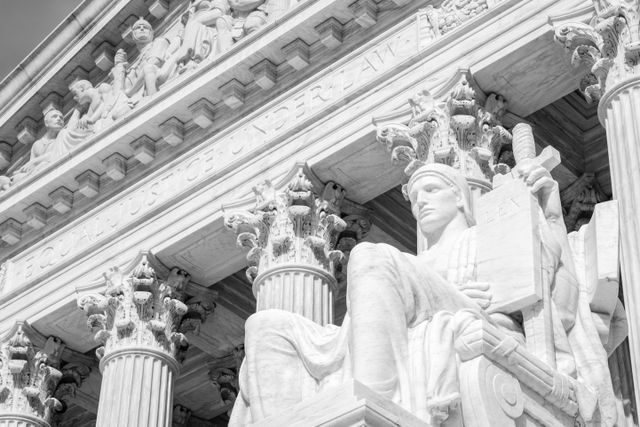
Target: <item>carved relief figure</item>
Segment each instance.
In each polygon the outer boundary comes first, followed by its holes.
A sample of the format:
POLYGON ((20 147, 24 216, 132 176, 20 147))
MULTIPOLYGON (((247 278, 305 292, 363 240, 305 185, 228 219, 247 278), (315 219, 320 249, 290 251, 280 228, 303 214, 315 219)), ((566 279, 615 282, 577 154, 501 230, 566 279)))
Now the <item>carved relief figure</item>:
POLYGON ((92 130, 80 126, 78 121, 79 113, 75 110, 66 126, 65 124, 62 112, 56 109, 49 109, 44 115, 45 134, 33 144, 28 162, 24 164, 21 168, 14 172, 11 178, 1 177, 7 181, 4 191, 12 184, 14 184, 40 171, 50 164, 64 157, 91 135, 92 130))
POLYGON ((186 65, 190 63, 197 64, 205 59, 229 50, 235 41, 256 30, 266 23, 267 18, 265 0, 191 0, 191 5, 183 17, 185 24, 183 41, 177 56, 180 63, 186 65))
MULTIPOLYGON (((246 358, 240 373, 240 391, 230 425, 244 425, 278 413, 328 387, 353 378, 432 425, 461 425, 459 406, 461 400, 454 342, 478 318, 497 328, 517 343, 525 342, 520 323, 509 315, 488 310, 493 300, 492 283, 477 280, 477 228, 471 208, 470 188, 460 172, 444 164, 431 163, 420 167, 412 174, 407 191, 419 229, 427 241, 427 249, 416 256, 402 252, 386 244, 359 243, 351 252, 348 266, 347 315, 341 328, 330 325, 323 327, 301 316, 283 310, 262 310, 250 317, 246 325, 246 358)), ((552 295, 551 306, 556 367, 567 378, 576 378, 583 388, 598 393, 588 404, 578 386, 581 415, 591 418, 597 398, 602 425, 613 425, 616 415, 604 348, 593 328, 588 304, 580 293, 569 251, 557 184, 546 169, 534 162, 518 164, 517 173, 540 202, 542 221, 542 270, 552 295)))
POLYGON ((267 22, 267 8, 270 2, 263 0, 230 0, 229 2, 233 12, 232 31, 233 38, 237 40, 248 34, 252 33, 267 22))
POLYGON ((233 42, 228 23, 231 11, 227 0, 192 0, 189 9, 183 16, 184 26, 184 36, 177 56, 180 63, 186 64, 191 61, 196 64, 209 57, 214 51, 218 53, 229 49, 233 42))
POLYGON ((95 87, 88 80, 77 80, 71 84, 69 88, 74 97, 74 100, 80 105, 88 105, 88 111, 82 116, 74 112, 76 116, 71 118, 70 123, 75 122, 75 127, 79 130, 95 133, 110 126, 114 122, 132 109, 133 105, 122 92, 116 92, 110 84, 102 83, 95 87))
POLYGON ((45 134, 39 139, 34 142, 31 148, 29 161, 14 174, 14 180, 17 181, 28 175, 41 169, 55 159, 54 150, 54 146, 57 138, 64 126, 64 118, 62 113, 56 109, 51 109, 44 114, 44 125, 46 129, 45 134))
POLYGON ((155 38, 153 29, 150 23, 141 17, 132 27, 132 36, 138 50, 139 54, 134 63, 129 64, 126 52, 122 48, 116 52, 114 60, 114 67, 112 71, 115 93, 124 92, 128 97, 147 96, 155 94, 160 86, 175 69, 176 61, 171 59, 176 47, 165 38, 155 38))

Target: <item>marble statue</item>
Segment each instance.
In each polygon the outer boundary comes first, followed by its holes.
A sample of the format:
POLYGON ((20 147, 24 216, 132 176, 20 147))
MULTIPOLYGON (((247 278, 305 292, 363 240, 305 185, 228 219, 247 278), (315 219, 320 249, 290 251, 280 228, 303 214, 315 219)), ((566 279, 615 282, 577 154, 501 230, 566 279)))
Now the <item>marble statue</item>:
POLYGON ((31 149, 29 160, 12 174, 11 178, 5 177, 0 177, 7 185, 2 188, 4 190, 28 177, 37 173, 49 165, 69 154, 73 149, 82 143, 93 133, 93 130, 88 128, 88 122, 79 118, 79 114, 76 109, 66 125, 62 112, 53 107, 44 113, 44 125, 46 130, 43 136, 34 142, 31 149))
MULTIPOLYGON (((417 168, 411 176, 406 191, 421 233, 427 241, 425 250, 416 256, 402 252, 386 244, 359 243, 351 252, 348 265, 347 314, 341 328, 333 325, 322 326, 297 314, 271 309, 259 311, 246 322, 245 348, 246 356, 239 375, 240 392, 229 425, 246 425, 276 414, 322 391, 351 379, 358 381, 431 425, 462 425, 456 340, 476 318, 505 333, 516 346, 525 342, 520 321, 508 314, 490 309, 494 298, 491 280, 478 281, 477 227, 472 210, 469 184, 460 172, 445 164, 431 163, 417 168)), ((577 400, 583 419, 592 419, 596 407, 601 425, 614 425, 616 414, 605 351, 592 324, 591 313, 577 282, 563 221, 558 186, 546 169, 533 161, 524 161, 516 166, 515 176, 524 181, 540 204, 542 255, 541 265, 551 290, 551 307, 556 369, 565 377, 577 382, 577 400)))
POLYGON ((229 0, 230 5, 233 12, 232 31, 233 38, 237 40, 246 35, 252 33, 267 22, 267 11, 269 3, 273 3, 273 0, 229 0))
POLYGON ((177 56, 180 63, 185 64, 192 62, 196 64, 201 62, 216 52, 222 52, 229 49, 233 41, 227 24, 231 11, 227 0, 192 0, 188 10, 183 16, 184 32, 182 43, 177 56))
POLYGON ((90 137, 96 133, 110 126, 132 109, 134 104, 121 92, 116 92, 111 84, 102 83, 95 88, 91 82, 84 80, 76 80, 68 86, 75 102, 80 106, 87 106, 87 111, 82 114, 78 108, 74 109, 66 125, 62 112, 57 109, 52 108, 44 112, 44 125, 46 130, 43 136, 33 143, 28 161, 9 176, 0 176, 0 191, 6 191, 13 185, 37 173, 50 164, 66 156, 90 137))
POLYGON ((127 97, 132 98, 136 101, 140 97, 153 95, 158 91, 159 87, 176 69, 177 61, 174 55, 177 49, 177 45, 162 37, 158 38, 154 37, 154 30, 150 23, 141 17, 132 27, 132 37, 140 54, 133 63, 129 65, 127 53, 121 48, 116 52, 112 72, 115 93, 123 92, 127 97))
POLYGON ((51 109, 44 114, 44 125, 46 130, 44 135, 39 139, 34 142, 31 148, 29 161, 20 168, 14 175, 14 180, 19 180, 24 176, 34 173, 41 169, 55 159, 56 155, 56 140, 65 126, 63 113, 56 109, 51 109))
POLYGON ((185 26, 182 44, 177 55, 179 62, 184 65, 189 64, 197 64, 206 59, 229 50, 235 41, 256 30, 266 23, 267 18, 265 0, 192 0, 188 10, 183 16, 183 21, 185 26))
POLYGON ((134 104, 121 92, 115 90, 113 86, 107 83, 102 83, 95 87, 88 80, 76 80, 69 87, 75 101, 80 105, 87 105, 87 112, 81 116, 78 110, 75 110, 69 122, 74 124, 76 129, 81 132, 92 133, 96 133, 108 127, 132 109, 134 104))

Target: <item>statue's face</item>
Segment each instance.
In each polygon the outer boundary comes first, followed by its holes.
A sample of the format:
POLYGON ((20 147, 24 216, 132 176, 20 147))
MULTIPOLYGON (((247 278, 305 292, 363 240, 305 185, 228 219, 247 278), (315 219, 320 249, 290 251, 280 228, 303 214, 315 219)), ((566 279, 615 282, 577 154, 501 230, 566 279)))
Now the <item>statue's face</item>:
POLYGON ((151 28, 144 22, 137 22, 132 28, 132 37, 135 42, 144 43, 153 41, 153 32, 151 28))
POLYGON ((45 115, 44 122, 46 128, 53 130, 61 130, 64 126, 64 118, 61 112, 57 110, 54 110, 49 112, 45 115))
POLYGON ((409 190, 409 197, 411 202, 413 215, 414 215, 423 234, 427 235, 443 229, 460 213, 461 199, 458 193, 447 183, 435 176, 426 175, 415 181, 409 190))

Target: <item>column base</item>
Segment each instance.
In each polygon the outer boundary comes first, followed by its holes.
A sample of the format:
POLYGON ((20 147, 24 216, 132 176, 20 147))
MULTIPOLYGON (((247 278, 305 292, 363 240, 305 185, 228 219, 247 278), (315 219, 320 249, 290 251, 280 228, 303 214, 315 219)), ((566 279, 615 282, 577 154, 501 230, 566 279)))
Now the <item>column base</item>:
POLYGON ((397 426, 408 427, 429 427, 427 423, 419 419, 399 406, 390 401, 385 399, 357 381, 351 381, 341 386, 327 390, 308 400, 293 406, 287 411, 267 418, 251 425, 253 427, 313 427, 319 426, 328 427, 366 426, 379 427, 397 426))

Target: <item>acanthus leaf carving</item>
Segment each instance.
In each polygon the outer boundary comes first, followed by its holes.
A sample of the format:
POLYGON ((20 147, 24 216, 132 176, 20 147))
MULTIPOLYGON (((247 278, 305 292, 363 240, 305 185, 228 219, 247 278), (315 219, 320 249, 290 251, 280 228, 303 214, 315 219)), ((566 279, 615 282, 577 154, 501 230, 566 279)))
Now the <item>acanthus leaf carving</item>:
POLYGON ((239 246, 249 248, 247 258, 249 265, 247 276, 251 282, 261 272, 275 265, 296 262, 317 266, 333 274, 334 267, 344 260, 342 252, 335 249, 339 233, 346 228, 346 222, 340 218, 340 208, 346 193, 341 186, 331 182, 326 184, 320 194, 315 192, 312 183, 300 169, 282 191, 277 191, 269 180, 253 188, 256 198, 255 207, 250 211, 237 211, 225 213, 225 225, 237 234, 237 242, 239 246))
POLYGON ((571 62, 576 67, 581 65, 587 67, 588 73, 581 79, 580 88, 588 102, 599 101, 607 89, 637 74, 637 68, 640 57, 640 6, 636 1, 628 0, 594 0, 595 14, 589 24, 578 22, 568 23, 557 26, 555 30, 555 37, 571 54, 571 62))
POLYGON ((62 408, 60 401, 54 397, 54 393, 63 374, 59 369, 61 356, 64 346, 60 339, 51 337, 46 340, 42 349, 37 350, 27 334, 28 326, 18 323, 0 345, 0 412, 7 413, 22 414, 39 418, 46 422, 50 420, 52 413, 62 408))
POLYGON ((182 318, 188 311, 188 307, 182 300, 186 297, 185 290, 190 278, 188 274, 176 267, 168 271, 165 278, 159 278, 145 253, 128 275, 117 267, 110 269, 104 276, 106 285, 104 295, 92 293, 78 297, 78 305, 88 316, 87 326, 95 333, 94 339, 103 345, 95 352, 99 358, 112 351, 124 346, 133 345, 146 346, 178 359, 180 354, 188 345, 185 336, 179 330, 182 318))
POLYGON ((503 146, 511 144, 512 134, 502 126, 500 120, 506 109, 507 103, 501 95, 491 94, 482 102, 466 75, 463 74, 457 84, 444 100, 437 100, 428 90, 423 90, 408 100, 411 117, 406 123, 377 123, 377 139, 387 147, 394 164, 405 164, 405 173, 410 176, 414 171, 425 164, 433 162, 446 164, 460 170, 468 178, 490 183, 495 173, 504 173, 510 170, 509 165, 502 163, 500 157, 503 146))

